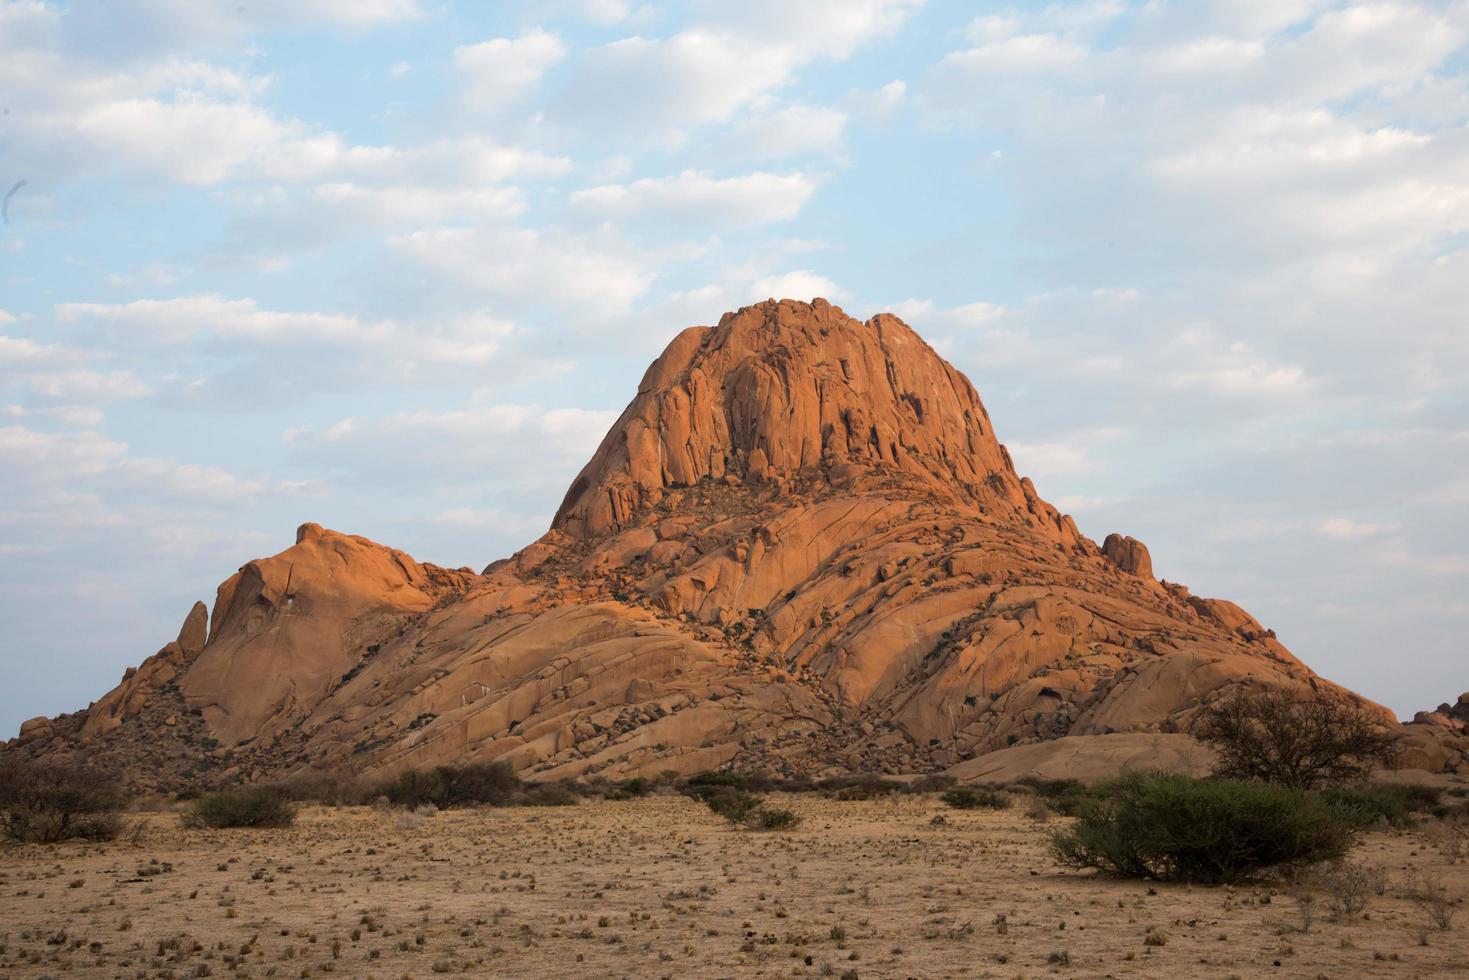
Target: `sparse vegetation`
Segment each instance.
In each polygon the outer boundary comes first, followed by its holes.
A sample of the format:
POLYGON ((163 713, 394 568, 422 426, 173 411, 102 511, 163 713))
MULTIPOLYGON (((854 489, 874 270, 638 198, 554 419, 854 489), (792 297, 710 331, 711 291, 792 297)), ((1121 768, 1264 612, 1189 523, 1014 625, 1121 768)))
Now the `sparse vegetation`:
POLYGON ((959 786, 947 791, 941 796, 941 800, 950 807, 963 810, 980 809, 1005 809, 1010 807, 1012 801, 1009 795, 993 787, 981 786, 959 786))
POLYGON ((728 773, 706 773, 690 778, 683 787, 684 794, 705 803, 711 811, 723 817, 732 825, 753 830, 788 830, 796 828, 801 823, 799 815, 790 810, 766 806, 763 798, 744 789, 748 781, 740 775, 728 773))
POLYGON ((1016 782, 1015 786, 1032 793, 1046 804, 1053 813, 1063 816, 1077 816, 1082 804, 1094 797, 1094 791, 1078 780, 1074 779, 1052 779, 1048 780, 1028 777, 1016 782))
POLYGON ((1326 893, 1330 912, 1333 919, 1338 921, 1359 917, 1366 909, 1371 897, 1384 895, 1387 885, 1387 872, 1377 865, 1339 859, 1319 871, 1315 876, 1315 881, 1326 893))
POLYGON ((1302 789, 1229 779, 1198 779, 1184 775, 1155 772, 1132 774, 1100 787, 1097 798, 1082 805, 1078 822, 1051 835, 1053 856, 1068 867, 1098 869, 1114 875, 1207 883, 1232 882, 1273 868, 1298 867, 1343 857, 1363 825, 1359 814, 1332 804, 1319 794, 1302 789))
POLYGON ((581 799, 574 789, 566 785, 558 783, 548 784, 528 785, 525 790, 515 801, 518 805, 547 807, 564 806, 575 806, 581 799))
POLYGON ((1383 824, 1397 828, 1411 826, 1424 814, 1432 812, 1439 804, 1441 791, 1433 787, 1425 786, 1376 783, 1364 783, 1355 785, 1330 787, 1322 791, 1325 798, 1334 804, 1360 813, 1362 820, 1369 825, 1383 824))
POLYGON ((125 799, 119 781, 112 775, 85 766, 22 762, 18 758, 0 762, 0 835, 15 842, 52 843, 70 839, 112 840, 124 830, 125 822, 121 814, 125 799))
POLYGON ((1404 897, 1410 900, 1432 927, 1442 932, 1451 928, 1457 912, 1458 901, 1451 896, 1440 875, 1424 873, 1415 876, 1404 889, 1404 897))
POLYGON ((502 806, 512 804, 522 791, 522 782, 508 764, 503 762, 492 762, 409 770, 403 772, 383 786, 381 792, 393 805, 413 808, 430 804, 440 809, 476 805, 502 806))
POLYGON ((293 825, 297 814, 296 805, 276 786, 248 786, 242 788, 207 794, 194 801, 190 810, 184 817, 188 826, 216 828, 284 828, 293 825))
POLYGON ((746 820, 746 825, 752 829, 769 831, 786 830, 794 829, 800 825, 801 817, 790 809, 761 806, 746 820))
POLYGON ((1219 754, 1216 776, 1254 780, 1299 788, 1331 786, 1365 779, 1376 767, 1391 767, 1401 750, 1378 716, 1346 701, 1322 697, 1299 701, 1283 690, 1238 693, 1215 702, 1203 710, 1196 728, 1197 737, 1214 747, 1219 754))

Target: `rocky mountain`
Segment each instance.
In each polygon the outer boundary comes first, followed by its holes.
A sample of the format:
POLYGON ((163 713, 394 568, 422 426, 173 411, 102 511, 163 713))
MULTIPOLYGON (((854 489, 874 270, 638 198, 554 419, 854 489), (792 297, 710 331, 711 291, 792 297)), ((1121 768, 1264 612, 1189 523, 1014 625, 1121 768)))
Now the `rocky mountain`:
MULTIPOLYGON (((210 614, 195 606, 177 637, 82 713, 28 722, 7 750, 47 756, 83 752, 153 783, 275 777, 304 768, 377 772, 454 760, 502 759, 541 778, 704 770, 729 764, 784 773, 982 771, 987 754, 1055 741, 1075 757, 1078 736, 1108 736, 1135 758, 1156 743, 1175 753, 1202 705, 1244 684, 1289 687, 1305 696, 1362 699, 1316 676, 1240 607, 1155 578, 1145 545, 1115 533, 1098 548, 1018 474, 972 385, 898 318, 883 314, 862 323, 822 300, 764 302, 679 334, 646 373, 633 399, 572 485, 544 537, 478 573, 421 564, 393 548, 307 524, 285 552, 249 563, 220 587, 210 614)), ((1418 764, 1443 768, 1465 761, 1433 739, 1419 739, 1418 764)))

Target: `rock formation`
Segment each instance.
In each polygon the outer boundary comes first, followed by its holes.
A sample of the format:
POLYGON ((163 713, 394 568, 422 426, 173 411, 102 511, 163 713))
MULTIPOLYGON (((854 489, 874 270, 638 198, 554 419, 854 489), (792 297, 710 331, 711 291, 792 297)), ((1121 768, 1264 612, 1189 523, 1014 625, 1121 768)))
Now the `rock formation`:
POLYGON ((986 753, 1070 737, 1128 733, 1111 754, 1132 759, 1150 736, 1176 748, 1203 704, 1241 685, 1285 686, 1307 697, 1360 698, 1317 677, 1240 607, 1155 579, 1146 547, 1118 534, 1097 547, 1018 475, 970 382, 892 315, 860 322, 819 300, 766 302, 682 332, 648 370, 634 398, 572 485, 544 537, 478 573, 427 566, 368 540, 304 525, 291 549, 248 564, 220 587, 202 646, 203 614, 197 606, 178 637, 84 713, 28 722, 14 749, 40 755, 78 751, 125 761, 147 741, 140 780, 270 778, 305 768, 378 772, 447 761, 501 759, 542 778, 702 770, 729 764, 787 773, 981 771, 986 753))

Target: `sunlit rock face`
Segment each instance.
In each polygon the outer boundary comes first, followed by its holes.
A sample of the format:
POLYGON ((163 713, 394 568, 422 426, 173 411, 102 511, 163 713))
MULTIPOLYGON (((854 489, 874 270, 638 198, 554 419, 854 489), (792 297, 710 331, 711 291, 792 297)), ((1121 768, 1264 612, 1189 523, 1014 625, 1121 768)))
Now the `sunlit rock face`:
MULTIPOLYGON (((277 777, 305 768, 376 773, 442 762, 501 759, 545 777, 703 771, 726 764, 781 773, 983 771, 973 760, 998 750, 1078 736, 1131 733, 1106 754, 1057 741, 1071 760, 1188 752, 1179 739, 1206 703, 1244 685, 1286 687, 1305 697, 1360 698, 1316 676, 1241 608, 1156 579, 1144 544, 1116 533, 1099 548, 1017 474, 973 386, 898 318, 884 314, 861 323, 822 300, 759 303, 679 334, 647 372, 635 396, 572 485, 544 537, 478 573, 421 564, 393 548, 307 524, 287 551, 249 563, 221 586, 208 621, 199 605, 173 641, 84 713, 28 722, 14 749, 40 755, 86 752, 125 766, 136 783, 277 777)), ((1462 766, 1463 752, 1436 741, 1439 767, 1462 766)))

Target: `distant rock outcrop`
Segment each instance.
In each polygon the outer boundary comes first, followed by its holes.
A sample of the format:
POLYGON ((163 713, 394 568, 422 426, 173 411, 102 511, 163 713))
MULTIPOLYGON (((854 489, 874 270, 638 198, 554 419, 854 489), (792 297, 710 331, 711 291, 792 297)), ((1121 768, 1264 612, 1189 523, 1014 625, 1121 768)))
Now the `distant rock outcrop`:
POLYGON ((1469 691, 1459 696, 1455 704, 1442 703, 1435 710, 1416 712, 1412 723, 1445 729, 1449 731, 1469 733, 1469 691))
POLYGON ((209 618, 196 606, 178 637, 84 713, 28 722, 14 750, 120 760, 142 782, 263 778, 308 768, 381 772, 448 761, 502 759, 543 778, 703 770, 729 764, 786 773, 971 771, 986 753, 1064 738, 1131 733, 1088 748, 1014 756, 1017 767, 1058 759, 1133 759, 1142 745, 1177 746, 1203 705, 1243 685, 1285 687, 1305 696, 1351 699, 1391 714, 1316 676, 1238 606, 1155 580, 1146 547, 1119 534, 1097 547, 1018 475, 971 384, 898 319, 884 314, 862 323, 820 300, 765 302, 680 334, 647 372, 635 397, 570 488, 547 534, 479 574, 421 564, 390 548, 308 524, 282 554, 249 563, 221 586, 209 618))
POLYGON ((1102 550, 1105 557, 1127 573, 1148 579, 1153 579, 1151 558, 1147 548, 1143 543, 1129 536, 1113 533, 1108 535, 1103 544, 1102 550))

